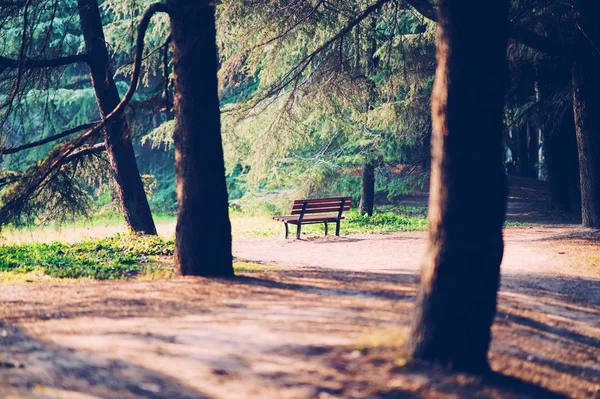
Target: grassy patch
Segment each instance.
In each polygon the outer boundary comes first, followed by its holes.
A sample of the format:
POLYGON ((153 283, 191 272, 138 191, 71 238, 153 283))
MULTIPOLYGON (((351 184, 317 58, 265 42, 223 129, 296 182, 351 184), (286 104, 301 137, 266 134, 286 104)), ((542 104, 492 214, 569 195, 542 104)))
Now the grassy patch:
POLYGON ((345 221, 343 223, 345 234, 374 233, 405 232, 412 231, 423 231, 427 229, 427 210, 425 207, 413 206, 386 206, 379 207, 371 217, 363 216, 356 210, 352 210, 347 212, 345 221))
POLYGON ((266 270, 265 266, 259 263, 250 262, 246 261, 234 261, 234 269, 236 273, 239 272, 261 272, 266 270))
MULTIPOLYGON (((427 207, 421 206, 395 205, 377 206, 374 214, 370 217, 360 215, 357 209, 352 209, 344 214, 345 218, 341 225, 341 235, 360 234, 371 234, 401 232, 426 231, 428 227, 427 216, 427 207)), ((242 213, 233 213, 231 216, 232 230, 234 238, 262 237, 283 236, 284 229, 281 222, 277 222, 266 216, 248 216, 242 213)), ((324 226, 320 224, 302 226, 303 236, 324 235, 324 226)), ((535 226, 535 223, 510 220, 505 222, 505 227, 522 227, 535 226)), ((290 226, 290 236, 295 235, 295 226, 290 226)), ((335 225, 330 223, 330 233, 334 231, 335 225)))
POLYGON ((526 227, 539 226, 539 223, 527 222, 523 222, 515 220, 506 220, 504 224, 504 227, 526 227))
MULTIPOLYGON (((109 238, 88 240, 75 243, 67 243, 61 242, 0 245, 0 282, 39 282, 60 279, 87 279, 106 280, 134 278, 148 280, 171 278, 175 275, 173 260, 174 242, 160 237, 117 235, 109 238)), ((262 265, 245 261, 235 261, 234 266, 236 272, 252 272, 266 270, 262 265)))
POLYGON ((284 229, 282 223, 272 220, 270 216, 251 216, 238 212, 231 212, 230 217, 233 237, 238 239, 242 238, 271 237, 281 235, 284 229))
MULTIPOLYGON (((357 210, 353 209, 346 213, 341 225, 341 235, 355 234, 382 233, 417 231, 423 231, 427 229, 426 207, 394 205, 396 206, 379 206, 372 217, 361 216, 357 210)), ((284 228, 281 222, 274 221, 268 216, 249 216, 242 213, 231 213, 232 233, 234 238, 266 237, 283 236, 284 228)), ((308 236, 324 234, 324 227, 322 224, 302 225, 302 233, 308 236)), ((295 226, 290 225, 290 236, 295 235, 295 226)), ((330 222, 329 228, 330 233, 334 232, 335 224, 330 222)))
POLYGON ((122 235, 117 235, 109 238, 83 241, 71 244, 59 242, 6 245, 0 246, 0 271, 6 279, 6 273, 29 274, 33 277, 42 275, 58 278, 116 279, 134 277, 145 271, 156 267, 152 257, 159 256, 168 256, 173 254, 174 244, 172 240, 166 240, 159 237, 141 237, 122 235))

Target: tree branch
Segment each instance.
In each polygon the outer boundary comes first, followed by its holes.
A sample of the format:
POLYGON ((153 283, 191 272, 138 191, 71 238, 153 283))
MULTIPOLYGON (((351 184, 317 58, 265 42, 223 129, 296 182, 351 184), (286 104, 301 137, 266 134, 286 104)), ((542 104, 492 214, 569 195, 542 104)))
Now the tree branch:
MULTIPOLYGON (((22 60, 22 67, 26 69, 45 68, 51 68, 64 66, 79 63, 88 63, 89 59, 89 55, 86 53, 79 54, 55 58, 53 59, 26 59, 22 60)), ((19 68, 19 60, 7 58, 8 57, 0 56, 0 68, 19 68)))
POLYGON ((25 59, 25 55, 27 39, 28 17, 28 11, 30 3, 30 0, 26 0, 24 7, 23 18, 23 30, 20 48, 19 51, 19 56, 17 62, 17 75, 10 93, 9 98, 6 102, 0 105, 0 110, 2 110, 8 106, 7 116, 9 114, 13 104, 13 102, 16 97, 20 87, 21 81, 23 74, 23 60, 25 59))
MULTIPOLYGON (((65 164, 75 161, 85 156, 93 155, 101 153, 105 151, 106 149, 105 143, 100 143, 81 149, 73 153, 65 158, 65 164)), ((19 173, 15 173, 0 177, 0 189, 5 186, 17 182, 23 178, 25 174, 19 173)))
MULTIPOLYGON (((533 49, 550 55, 557 56, 568 59, 572 57, 572 52, 569 47, 565 46, 558 42, 517 25, 509 21, 509 37, 515 41, 533 49)), ((414 9, 427 19, 437 22, 437 8, 427 0, 407 0, 407 3, 411 5, 414 9)))
MULTIPOLYGON (((315 57, 328 48, 334 43, 347 35, 350 31, 373 13, 391 0, 379 0, 365 9, 354 19, 348 23, 348 24, 310 53, 303 57, 296 65, 283 75, 279 81, 271 86, 264 95, 260 96, 249 108, 252 108, 263 101, 279 93, 292 83, 295 82, 294 87, 296 87, 298 79, 302 76, 302 74, 315 58, 315 57)), ((234 110, 230 109, 222 112, 231 112, 234 110)))
POLYGON ((70 155, 65 158, 65 164, 73 161, 85 156, 92 155, 104 152, 106 149, 105 143, 100 143, 87 147, 86 147, 74 152, 70 155))
POLYGON ((66 130, 62 132, 45 138, 34 142, 25 144, 20 146, 0 149, 0 155, 6 155, 16 153, 28 149, 43 145, 60 139, 73 134, 80 131, 93 128, 93 127, 101 122, 93 122, 91 123, 85 124, 66 130))
POLYGON ((567 46, 562 45, 561 43, 514 24, 515 23, 509 23, 509 37, 515 41, 533 49, 549 55, 556 56, 566 59, 572 58, 572 50, 567 46))
POLYGON ((0 188, 16 182, 20 180, 22 176, 21 174, 15 173, 16 174, 11 174, 0 178, 0 188))
POLYGON ((319 0, 317 4, 312 8, 308 14, 302 17, 298 20, 290 27, 286 29, 281 33, 263 42, 256 45, 251 49, 249 51, 255 50, 256 49, 267 45, 286 36, 304 22, 310 18, 316 13, 318 9, 324 2, 324 0, 319 0))
POLYGON ((407 0, 407 3, 411 5, 416 11, 424 17, 437 23, 437 8, 427 0, 407 0))

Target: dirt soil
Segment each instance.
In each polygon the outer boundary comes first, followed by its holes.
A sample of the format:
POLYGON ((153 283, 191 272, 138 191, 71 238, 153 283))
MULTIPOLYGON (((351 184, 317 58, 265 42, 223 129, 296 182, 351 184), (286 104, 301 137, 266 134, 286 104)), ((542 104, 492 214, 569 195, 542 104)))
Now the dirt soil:
POLYGON ((234 279, 213 280, 189 278, 155 281, 32 283, 4 285, 0 293, 0 398, 100 398, 382 398, 600 398, 600 252, 597 233, 569 227, 530 227, 506 229, 506 253, 502 270, 503 278, 490 358, 495 375, 479 378, 416 365, 405 366, 402 349, 414 304, 419 263, 424 251, 425 233, 316 238, 302 240, 258 239, 233 242, 236 257, 264 264, 264 270, 243 273, 234 279))

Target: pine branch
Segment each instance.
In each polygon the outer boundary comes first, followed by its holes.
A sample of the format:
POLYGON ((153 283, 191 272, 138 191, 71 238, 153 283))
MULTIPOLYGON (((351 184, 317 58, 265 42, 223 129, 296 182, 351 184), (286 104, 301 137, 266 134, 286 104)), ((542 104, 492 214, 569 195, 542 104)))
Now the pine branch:
MULTIPOLYGON (((264 94, 255 99, 247 109, 252 109, 265 100, 274 96, 278 95, 287 87, 293 83, 293 88, 297 88, 301 77, 304 72, 318 55, 329 48, 333 44, 345 36, 350 32, 365 19, 391 0, 379 0, 365 9, 354 19, 348 23, 348 24, 310 53, 305 56, 292 68, 276 83, 271 86, 264 94)), ((226 112, 239 111, 235 109, 229 109, 222 112, 226 112)))
POLYGON ((45 138, 40 140, 15 147, 0 149, 0 155, 5 155, 12 154, 28 149, 43 145, 60 139, 73 134, 80 131, 93 128, 93 127, 101 122, 93 122, 91 123, 85 124, 66 130, 62 132, 45 138))
MULTIPOLYGON (((21 61, 22 67, 26 69, 51 68, 65 66, 77 63, 88 63, 89 59, 89 55, 87 53, 78 54, 50 59, 25 59, 21 61)), ((19 60, 8 58, 9 57, 0 56, 0 68, 19 68, 19 60)))
POLYGON ((86 156, 98 154, 103 152, 107 149, 105 143, 97 143, 97 144, 77 150, 70 155, 65 158, 65 163, 71 162, 86 156))

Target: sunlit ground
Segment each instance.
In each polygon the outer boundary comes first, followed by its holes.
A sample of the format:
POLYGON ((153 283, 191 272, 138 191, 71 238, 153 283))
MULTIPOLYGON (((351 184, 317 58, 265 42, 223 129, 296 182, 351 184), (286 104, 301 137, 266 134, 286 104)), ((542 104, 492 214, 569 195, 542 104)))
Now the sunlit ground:
MULTIPOLYGON (((123 219, 119 214, 108 217, 97 217, 63 225, 52 225, 32 226, 16 228, 6 228, 2 231, 0 243, 21 243, 57 241, 64 242, 75 242, 90 238, 104 238, 128 232, 123 219)), ((420 206, 400 205, 393 206, 381 206, 372 218, 361 217, 355 209, 347 212, 341 226, 341 235, 368 233, 385 233, 407 231, 423 231, 427 228, 426 209, 420 206)), ((233 238, 238 239, 284 236, 284 226, 281 222, 273 221, 269 215, 254 215, 237 212, 231 212, 230 216, 233 238)), ((168 238, 173 238, 175 231, 176 217, 171 215, 155 215, 154 219, 159 235, 168 238)), ((307 236, 324 234, 323 224, 302 226, 302 232, 307 236)), ((335 230, 335 224, 329 224, 329 230, 332 235, 335 230)), ((290 226, 290 235, 294 235, 296 231, 294 226, 290 226)))
MULTIPOLYGON (((1 243, 20 243, 57 241, 66 242, 75 242, 90 238, 102 238, 127 233, 127 229, 122 218, 116 218, 94 219, 61 226, 56 225, 34 226, 18 228, 6 228, 0 236, 1 243)), ((233 236, 237 238, 242 238, 283 235, 283 225, 270 219, 266 216, 251 216, 233 215, 231 219, 233 236)), ((168 238, 173 237, 175 232, 176 218, 172 216, 155 217, 155 222, 159 235, 168 238)))

